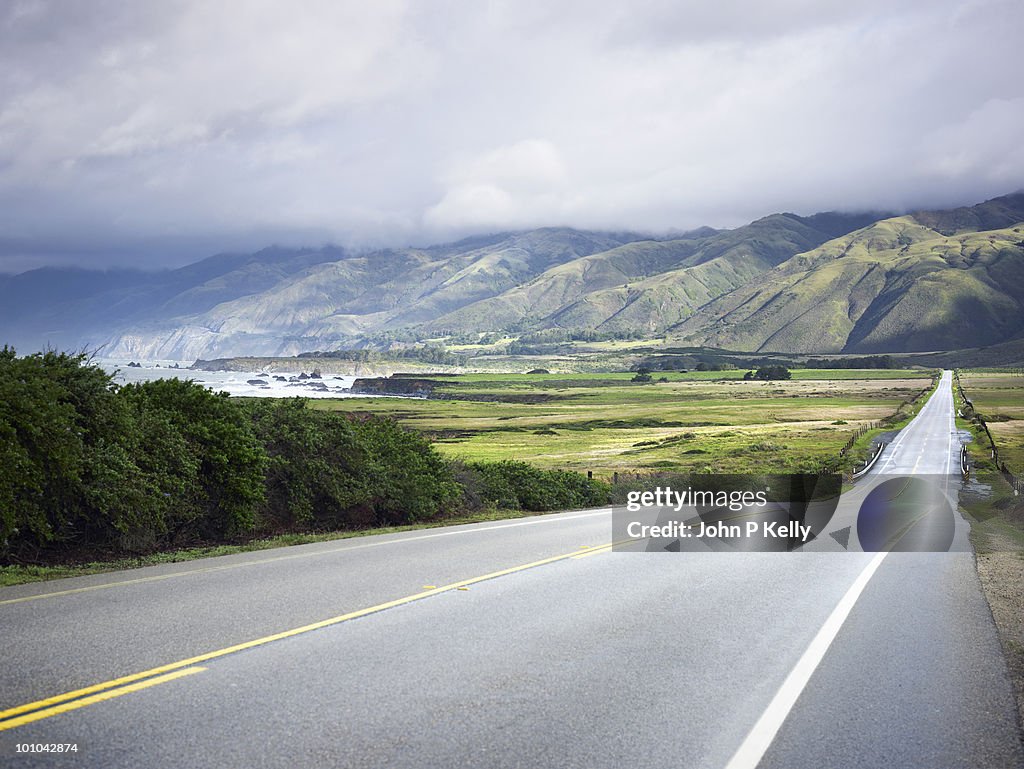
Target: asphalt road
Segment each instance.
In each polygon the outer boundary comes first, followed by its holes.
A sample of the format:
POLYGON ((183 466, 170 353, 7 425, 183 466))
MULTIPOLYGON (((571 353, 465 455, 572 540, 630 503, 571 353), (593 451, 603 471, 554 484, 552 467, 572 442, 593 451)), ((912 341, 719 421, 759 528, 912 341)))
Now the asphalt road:
MULTIPOLYGON (((816 541, 820 553, 631 553, 610 551, 611 512, 597 510, 317 544, 0 590, 0 730, 0 765, 118 767, 663 767, 1018 767, 1024 759, 1006 668, 969 551, 877 554, 844 550, 831 535, 816 541), (17 753, 17 745, 76 744, 72 754, 17 753)), ((944 476, 949 453, 959 449, 946 382, 856 490, 851 510, 879 484, 908 470, 944 476)), ((957 516, 956 535, 960 542, 967 525, 957 516)), ((852 515, 841 506, 837 525, 852 515)))
POLYGON ((956 511, 961 483, 959 456, 962 443, 969 438, 969 434, 958 430, 955 424, 951 372, 945 371, 938 387, 909 424, 885 447, 868 474, 857 482, 854 488, 844 494, 836 512, 826 529, 827 535, 848 529, 848 537, 822 536, 807 549, 819 551, 860 550, 865 549, 859 539, 857 520, 864 501, 874 492, 884 486, 900 488, 902 479, 913 476, 934 495, 933 504, 943 504, 954 536, 948 548, 968 555, 972 553, 968 537, 969 525, 956 511), (845 545, 838 544, 845 539, 845 545))

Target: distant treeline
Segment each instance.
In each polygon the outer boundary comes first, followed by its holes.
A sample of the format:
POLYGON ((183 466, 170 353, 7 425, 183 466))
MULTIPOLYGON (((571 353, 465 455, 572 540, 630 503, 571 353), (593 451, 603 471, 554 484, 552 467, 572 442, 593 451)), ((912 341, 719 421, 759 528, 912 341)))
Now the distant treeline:
POLYGON ((808 359, 802 364, 802 368, 819 369, 894 369, 903 367, 900 363, 887 355, 847 358, 817 359, 808 359))
POLYGON ((594 342, 641 339, 651 335, 640 329, 627 329, 600 331, 583 328, 556 328, 529 330, 525 324, 513 324, 499 331, 483 333, 467 333, 452 329, 447 330, 441 329, 434 332, 437 336, 445 337, 450 344, 472 344, 493 345, 508 337, 515 337, 517 342, 524 345, 542 345, 564 343, 577 341, 594 342))
POLYGON ((591 342, 630 340, 642 339, 651 335, 640 329, 626 329, 599 331, 592 329, 571 328, 567 329, 556 328, 520 333, 517 340, 522 344, 541 344, 576 341, 591 342))
POLYGON ((780 365, 769 365, 760 367, 756 371, 750 370, 745 373, 743 377, 744 380, 755 380, 768 381, 787 380, 791 379, 791 372, 787 367, 780 365))
POLYGON ((644 359, 640 365, 651 370, 675 370, 722 371, 741 369, 749 369, 754 370, 765 367, 780 365, 793 369, 801 368, 812 369, 892 369, 901 368, 903 364, 888 355, 882 355, 844 358, 811 358, 803 361, 785 356, 746 358, 738 355, 730 356, 707 354, 695 355, 653 355, 644 359))
POLYGON ((517 339, 509 344, 505 352, 510 355, 549 355, 570 352, 572 342, 584 342, 629 341, 642 339, 646 336, 640 329, 631 329, 599 332, 587 329, 547 329, 543 330, 520 334, 517 339))
POLYGON ((566 329, 558 328, 533 331, 523 331, 510 328, 500 332, 468 333, 442 329, 431 331, 431 340, 422 339, 423 335, 407 330, 380 332, 347 342, 353 344, 367 344, 367 348, 360 347, 330 351, 301 352, 298 358, 324 358, 363 362, 397 360, 416 360, 429 363, 457 366, 466 364, 471 357, 481 355, 535 355, 556 354, 568 351, 572 342, 595 342, 643 339, 646 333, 638 329, 599 332, 591 329, 566 329), (446 345, 482 345, 471 353, 454 353, 446 349, 446 345), (444 337, 445 343, 438 342, 437 337, 444 337), (412 345, 403 348, 395 345, 412 345))
POLYGON ((118 387, 110 376, 83 356, 50 352, 21 357, 5 346, 0 352, 0 562, 42 562, 68 556, 151 551, 204 542, 234 541, 253 536, 287 532, 347 529, 416 522, 489 506, 544 510, 605 504, 610 488, 575 473, 541 470, 520 462, 465 465, 444 459, 423 436, 403 428, 390 418, 309 410, 304 399, 242 401, 212 392, 194 382, 170 379, 118 387))
POLYGON ((414 360, 433 364, 460 365, 465 362, 462 357, 446 350, 444 346, 434 345, 425 345, 416 347, 379 351, 371 349, 345 349, 330 351, 316 351, 299 353, 296 357, 301 358, 340 360, 360 362, 373 362, 397 360, 414 360))
MULTIPOLYGON (((500 330, 482 333, 478 332, 469 332, 459 329, 432 328, 429 332, 408 328, 376 332, 358 337, 347 337, 338 344, 366 345, 375 350, 391 352, 396 344, 422 345, 428 347, 439 347, 437 340, 443 338, 448 345, 498 345, 506 339, 515 338, 513 343, 527 346, 561 344, 572 342, 596 342, 643 339, 652 337, 651 332, 639 328, 601 331, 585 328, 557 328, 530 330, 527 323, 511 324, 500 330)), ((303 355, 318 355, 322 353, 306 353, 303 355)), ((508 351, 502 347, 502 354, 508 351)))

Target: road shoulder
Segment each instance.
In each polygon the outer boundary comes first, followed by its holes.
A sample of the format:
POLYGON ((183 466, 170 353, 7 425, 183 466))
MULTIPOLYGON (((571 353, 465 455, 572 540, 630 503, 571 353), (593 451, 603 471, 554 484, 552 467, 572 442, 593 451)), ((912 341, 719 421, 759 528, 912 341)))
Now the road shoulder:
POLYGON ((1024 551, 1019 549, 1019 545, 1004 535, 993 532, 985 532, 985 548, 979 548, 976 557, 976 566, 983 590, 994 619, 1016 697, 1019 724, 1024 732, 1024 551))

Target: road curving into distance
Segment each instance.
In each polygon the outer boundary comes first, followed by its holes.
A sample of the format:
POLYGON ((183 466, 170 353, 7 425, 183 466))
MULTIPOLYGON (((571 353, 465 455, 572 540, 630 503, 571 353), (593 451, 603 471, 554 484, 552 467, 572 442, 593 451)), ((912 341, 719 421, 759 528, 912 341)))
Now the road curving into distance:
POLYGON ((855 509, 880 482, 908 473, 946 476, 958 449, 948 371, 936 392, 841 508, 832 527, 851 526, 850 553, 827 536, 798 553, 628 553, 611 551, 611 511, 595 510, 353 539, 0 589, 0 761, 4 766, 189 767, 393 766, 404 767, 857 767, 1018 767, 1024 763, 1010 682, 959 515, 953 552, 857 552, 855 509), (74 754, 16 753, 18 744, 76 744, 74 754))

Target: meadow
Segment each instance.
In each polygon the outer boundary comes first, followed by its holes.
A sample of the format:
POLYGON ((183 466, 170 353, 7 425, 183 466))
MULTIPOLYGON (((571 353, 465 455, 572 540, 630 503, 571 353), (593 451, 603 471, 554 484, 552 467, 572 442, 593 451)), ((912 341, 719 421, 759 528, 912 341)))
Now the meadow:
POLYGON ((541 467, 594 472, 595 477, 609 479, 615 474, 656 471, 737 472, 780 472, 815 471, 836 458, 841 447, 860 429, 879 424, 931 383, 931 370, 818 370, 794 370, 791 381, 743 381, 743 370, 718 372, 653 372, 654 383, 632 382, 633 373, 511 374, 469 374, 437 379, 434 399, 377 398, 312 402, 310 408, 389 415, 433 439, 435 447, 449 457, 471 461, 522 460, 541 467))
POLYGON ((1021 374, 986 370, 969 370, 960 372, 961 383, 967 396, 973 402, 976 412, 984 418, 998 446, 1001 460, 1017 475, 1024 475, 1024 378, 1021 374))

